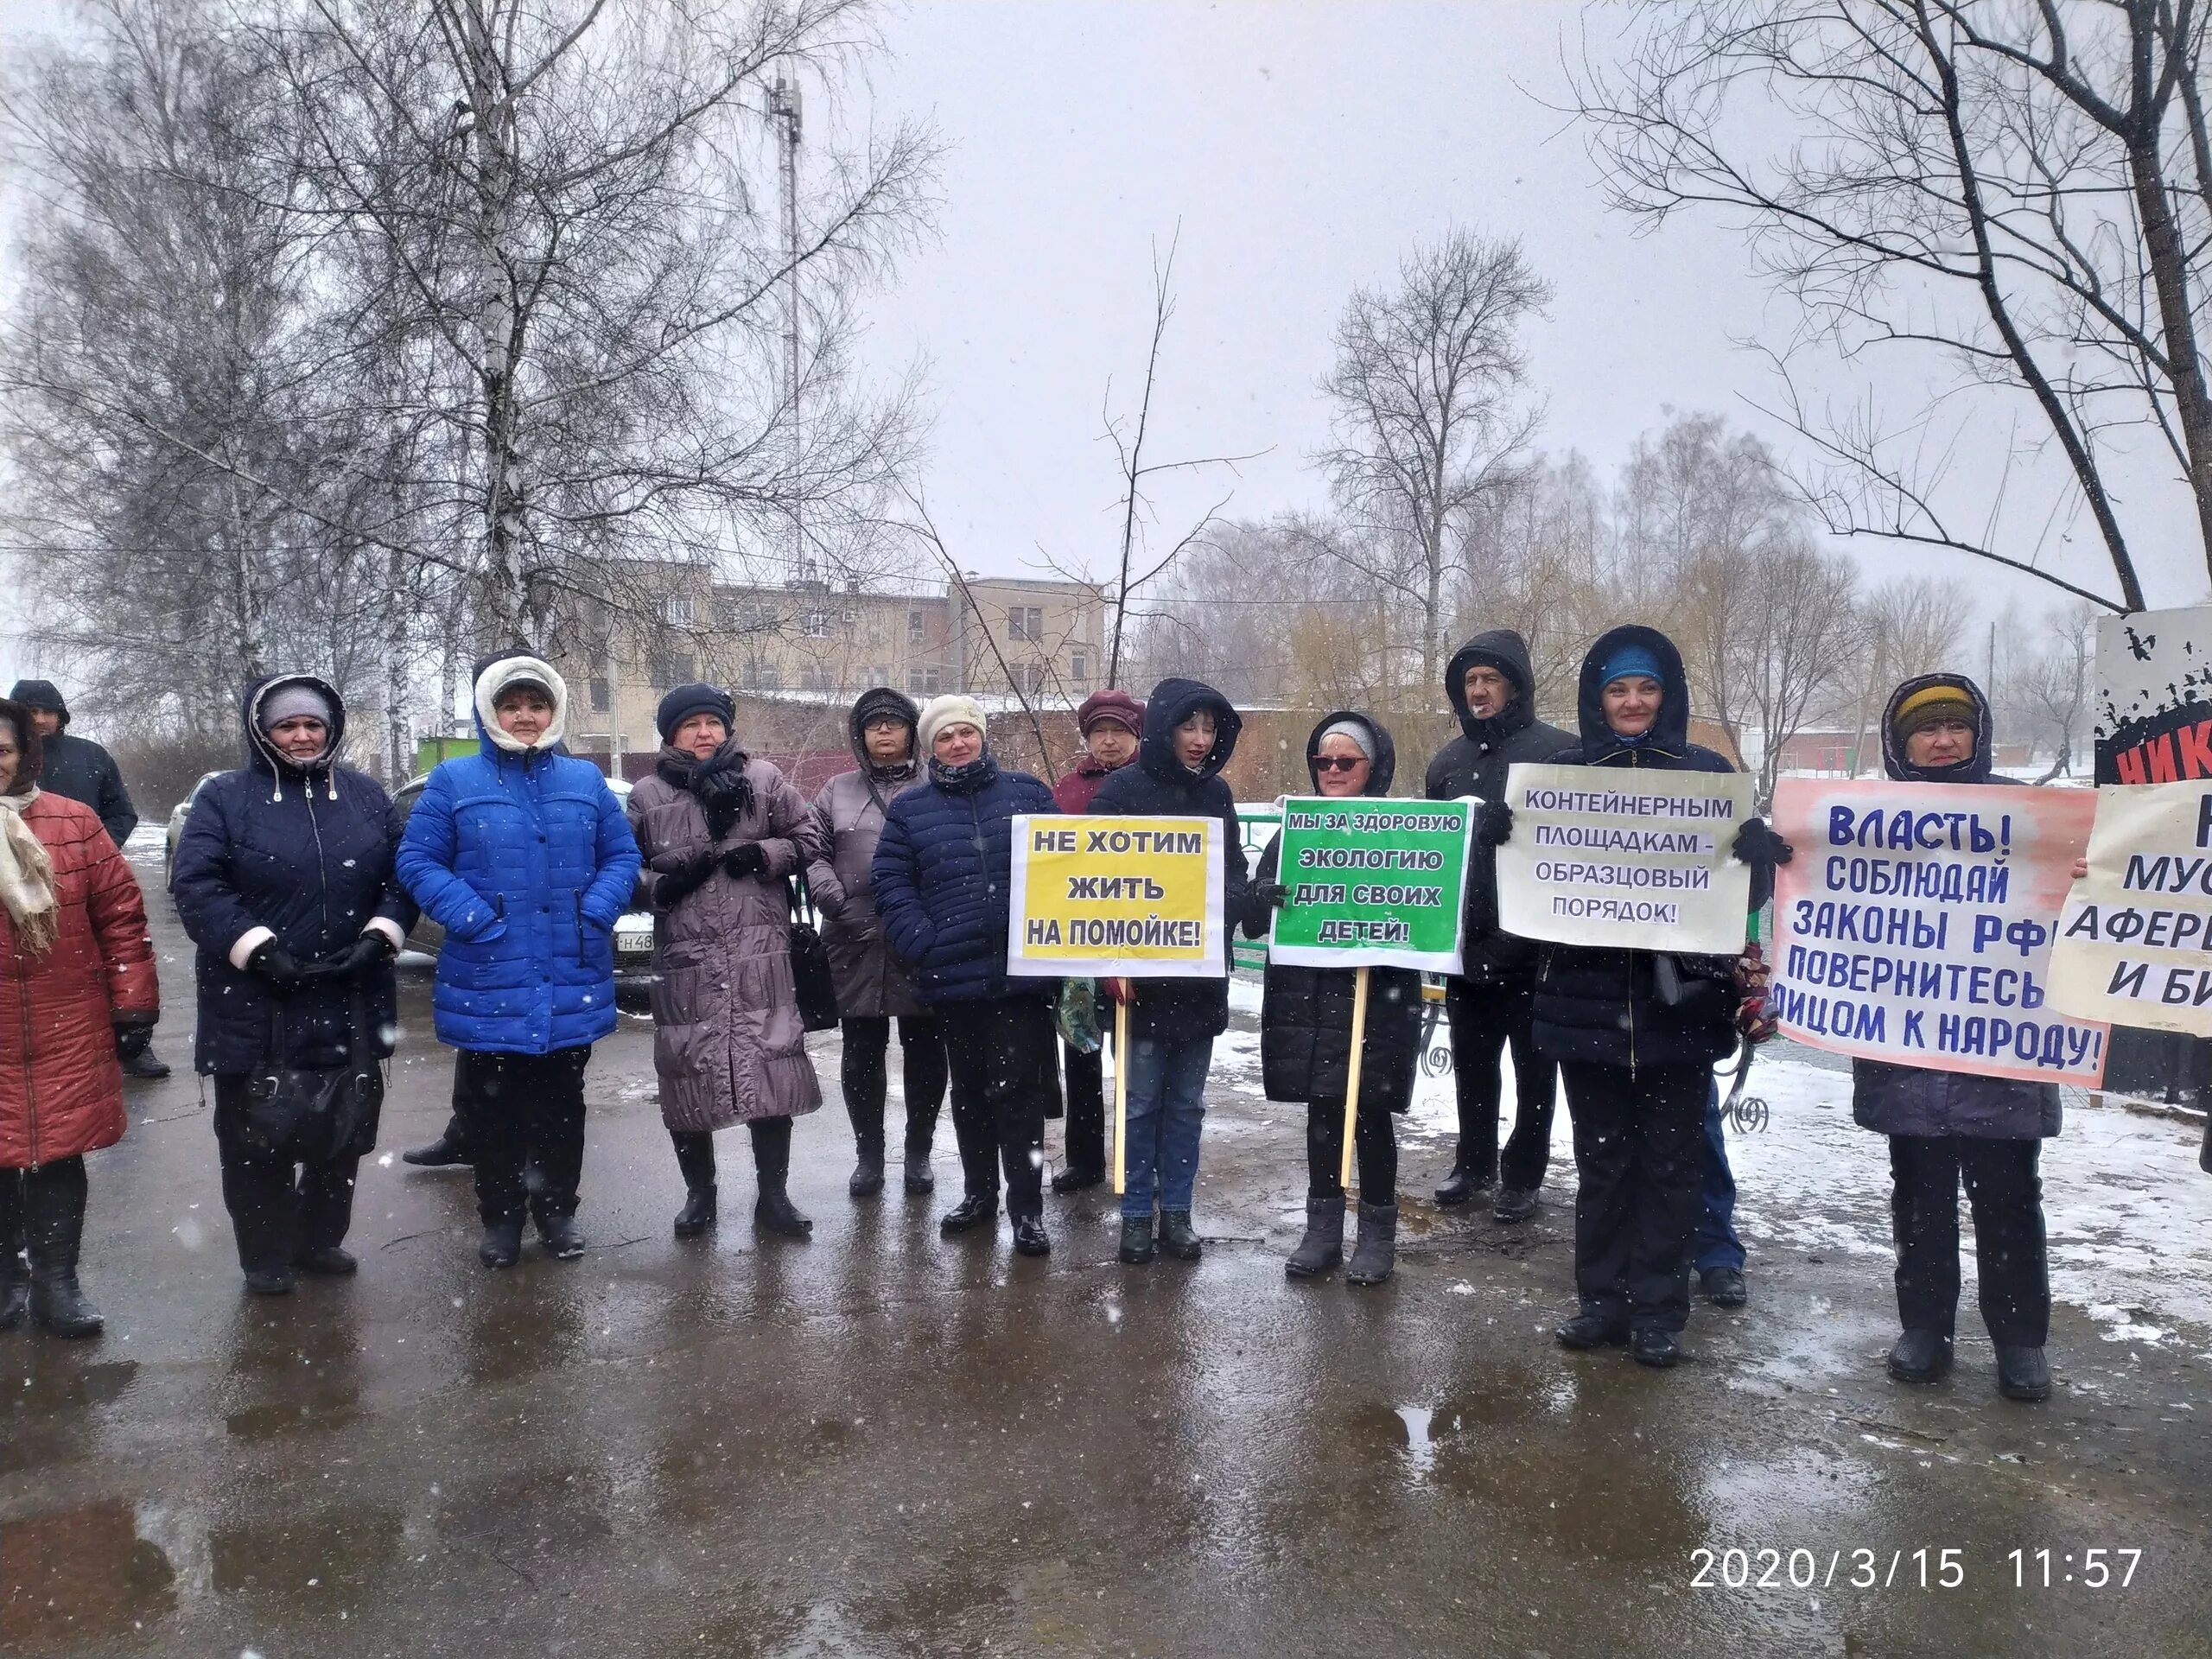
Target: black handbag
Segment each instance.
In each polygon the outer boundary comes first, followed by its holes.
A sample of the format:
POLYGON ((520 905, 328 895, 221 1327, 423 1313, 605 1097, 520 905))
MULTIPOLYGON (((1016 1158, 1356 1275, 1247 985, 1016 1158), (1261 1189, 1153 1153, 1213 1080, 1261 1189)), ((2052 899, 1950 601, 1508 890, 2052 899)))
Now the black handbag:
POLYGON ((271 997, 270 1049, 263 1065, 248 1074, 243 1099, 227 1123, 229 1135, 245 1152, 318 1165, 346 1156, 364 1156, 374 1147, 384 1093, 384 1077, 368 1036, 372 1018, 365 990, 357 983, 348 1001, 348 1057, 341 1065, 325 1069, 288 1065, 286 1001, 271 997))
POLYGON ((826 944, 809 918, 801 886, 796 878, 787 878, 785 885, 791 915, 789 959, 804 1027, 809 1033, 834 1029, 839 1022, 835 982, 826 944))

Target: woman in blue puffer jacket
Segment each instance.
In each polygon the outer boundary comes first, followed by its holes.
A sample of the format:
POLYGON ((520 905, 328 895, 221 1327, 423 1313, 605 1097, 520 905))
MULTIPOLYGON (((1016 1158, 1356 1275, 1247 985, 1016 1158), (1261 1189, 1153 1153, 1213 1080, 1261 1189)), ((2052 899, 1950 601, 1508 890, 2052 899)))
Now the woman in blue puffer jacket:
POLYGON ((583 1148, 583 1077, 593 1044, 617 1025, 611 931, 631 899, 641 857, 622 809, 598 768, 562 747, 568 700, 564 682, 543 660, 516 651, 487 660, 474 682, 480 753, 446 760, 434 771, 407 823, 397 861, 398 875, 426 913, 445 929, 433 997, 437 1036, 457 1049, 454 1103, 467 1128, 485 1234, 479 1255, 487 1267, 504 1269, 518 1261, 525 1205, 523 1164, 534 1160, 544 1180, 527 1205, 548 1253, 564 1261, 581 1255, 585 1243, 575 1221, 583 1148))
POLYGON ((225 1196, 247 1287, 260 1295, 289 1292, 296 1271, 344 1275, 357 1266, 341 1245, 350 1225, 358 1162, 376 1141, 376 1103, 347 1123, 276 1126, 254 1113, 251 1076, 268 1065, 328 1071, 391 1054, 397 1027, 392 962, 417 912, 393 873, 401 823, 387 795, 372 777, 337 763, 345 737, 345 709, 336 688, 313 675, 289 675, 257 680, 242 699, 247 766, 212 780, 197 793, 175 852, 173 897, 198 950, 196 1070, 215 1079, 214 1121, 225 1196))
POLYGON ((1019 814, 1052 814, 1058 810, 1047 785, 1027 773, 1001 770, 986 748, 984 710, 971 696, 949 695, 931 700, 920 714, 917 741, 928 760, 925 780, 892 798, 870 868, 871 885, 885 937, 942 1026, 947 1051, 951 1112, 963 1171, 964 1197, 939 1224, 947 1236, 993 1223, 998 1211, 999 1166, 1003 1166, 1015 1250, 1044 1256, 1051 1246, 1041 1220, 1043 1124, 1057 1093, 1056 979, 1009 978, 1007 960, 1012 854, 1011 820, 1019 814))

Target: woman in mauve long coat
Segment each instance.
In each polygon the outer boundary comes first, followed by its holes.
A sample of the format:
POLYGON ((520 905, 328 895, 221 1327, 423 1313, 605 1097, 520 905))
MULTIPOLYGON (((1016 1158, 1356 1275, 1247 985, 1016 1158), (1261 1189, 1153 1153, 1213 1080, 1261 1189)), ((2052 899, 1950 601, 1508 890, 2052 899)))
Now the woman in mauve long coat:
POLYGON ((644 859, 639 887, 658 916, 652 1004, 661 1106, 687 1185, 687 1201, 674 1226, 678 1236, 692 1236, 715 1224, 717 1208, 713 1132, 743 1122, 752 1135, 760 1192, 754 1218, 768 1230, 803 1237, 812 1224, 794 1208, 786 1192, 792 1119, 822 1104, 790 964, 790 912, 785 880, 823 854, 820 833, 806 802, 774 765, 751 758, 729 734, 734 709, 726 693, 696 683, 672 690, 660 704, 658 723, 664 744, 653 774, 635 785, 626 808, 644 859))
POLYGON ((842 1028, 841 1083, 858 1154, 848 1192, 857 1198, 880 1192, 884 1184, 887 1054, 892 1021, 897 1020, 903 1066, 902 1089, 906 1116, 904 1187, 912 1196, 931 1192, 931 1156, 934 1129, 947 1088, 947 1063, 942 1031, 886 940, 873 896, 870 869, 889 800, 921 777, 915 734, 920 711, 911 700, 891 687, 875 687, 860 695, 849 715, 849 736, 858 766, 828 781, 813 804, 824 849, 808 869, 808 880, 834 978, 842 1028))

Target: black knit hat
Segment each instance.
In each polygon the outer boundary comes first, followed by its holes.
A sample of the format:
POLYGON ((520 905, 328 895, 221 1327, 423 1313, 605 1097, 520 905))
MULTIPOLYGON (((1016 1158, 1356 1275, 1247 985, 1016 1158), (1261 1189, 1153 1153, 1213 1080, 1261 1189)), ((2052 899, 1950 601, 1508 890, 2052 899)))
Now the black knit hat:
POLYGON ((667 693, 658 704, 656 719, 658 731, 664 744, 671 741, 676 729, 690 715, 702 712, 713 713, 721 720, 726 730, 734 730, 734 703, 729 696, 714 686, 701 683, 692 683, 676 687, 667 693))

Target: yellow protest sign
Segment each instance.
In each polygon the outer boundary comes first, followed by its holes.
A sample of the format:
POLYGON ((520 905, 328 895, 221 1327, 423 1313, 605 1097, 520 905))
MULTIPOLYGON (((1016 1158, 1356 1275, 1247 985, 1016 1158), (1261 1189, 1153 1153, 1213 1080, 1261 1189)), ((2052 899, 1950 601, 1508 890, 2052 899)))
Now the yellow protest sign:
POLYGON ((1021 816, 1012 820, 1012 901, 1009 906, 1008 973, 1019 976, 1221 977, 1226 971, 1223 825, 1214 818, 1021 816))

